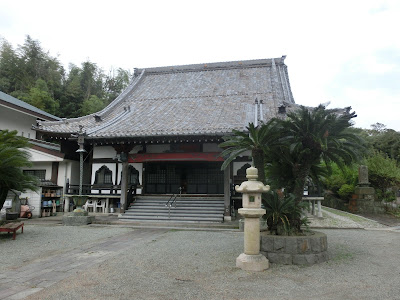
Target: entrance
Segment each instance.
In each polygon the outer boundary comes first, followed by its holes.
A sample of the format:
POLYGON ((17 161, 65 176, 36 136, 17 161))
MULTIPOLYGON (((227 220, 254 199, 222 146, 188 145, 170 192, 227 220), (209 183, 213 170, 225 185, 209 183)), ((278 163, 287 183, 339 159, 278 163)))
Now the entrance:
POLYGON ((223 185, 224 181, 223 171, 220 170, 222 162, 149 162, 144 164, 145 172, 145 193, 150 194, 166 194, 179 193, 179 188, 182 187, 182 193, 193 194, 224 194, 224 189, 223 185))

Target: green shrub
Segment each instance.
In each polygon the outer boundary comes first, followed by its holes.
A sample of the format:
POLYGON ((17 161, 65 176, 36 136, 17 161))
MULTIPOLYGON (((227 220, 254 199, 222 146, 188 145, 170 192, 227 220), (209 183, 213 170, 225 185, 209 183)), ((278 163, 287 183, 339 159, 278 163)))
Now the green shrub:
POLYGON ((296 203, 294 194, 281 194, 271 190, 268 194, 263 194, 263 204, 266 210, 266 214, 262 217, 267 220, 268 228, 271 234, 278 235, 286 235, 299 234, 299 232, 296 232, 296 228, 299 227, 302 225, 308 225, 308 222, 306 218, 301 218, 302 211, 308 204, 304 202, 296 203), (300 220, 300 226, 295 223, 300 220))
POLYGON ((358 171, 356 165, 345 166, 340 169, 337 164, 330 164, 330 171, 331 169, 330 175, 324 178, 323 182, 326 189, 331 191, 335 196, 345 201, 349 200, 354 192, 355 187, 357 183, 358 177, 358 171))
POLYGON ((388 202, 392 201, 396 199, 395 194, 392 188, 400 185, 400 168, 396 160, 388 157, 387 155, 380 152, 375 152, 367 158, 365 163, 368 167, 369 175, 369 180, 373 188, 374 186, 378 199, 388 202))
POLYGON ((352 195, 353 195, 355 190, 355 186, 353 185, 347 184, 343 184, 339 190, 337 192, 341 199, 344 200, 350 199, 352 195))

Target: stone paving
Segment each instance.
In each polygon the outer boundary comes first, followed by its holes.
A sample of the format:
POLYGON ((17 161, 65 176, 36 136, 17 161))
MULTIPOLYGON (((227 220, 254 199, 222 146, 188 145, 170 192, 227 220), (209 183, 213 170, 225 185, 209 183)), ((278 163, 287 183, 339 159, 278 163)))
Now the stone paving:
MULTIPOLYGON (((73 249, 65 253, 57 255, 56 261, 53 256, 47 258, 43 258, 31 263, 12 270, 0 273, 0 299, 22 299, 56 283, 66 278, 101 262, 122 252, 139 240, 151 240, 167 231, 164 229, 143 229, 139 231, 133 231, 127 234, 119 235, 98 243, 87 245, 73 249)), ((29 234, 29 231, 23 234, 29 234)))

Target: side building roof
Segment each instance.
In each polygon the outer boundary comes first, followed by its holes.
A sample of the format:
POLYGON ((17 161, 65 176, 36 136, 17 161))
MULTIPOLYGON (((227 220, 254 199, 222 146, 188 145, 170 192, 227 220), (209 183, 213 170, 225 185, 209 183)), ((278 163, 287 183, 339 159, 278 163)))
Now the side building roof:
POLYGON ((59 136, 78 132, 83 129, 89 139, 134 138, 168 136, 220 135, 230 133, 234 129, 243 131, 250 122, 254 122, 255 114, 262 112, 261 119, 267 120, 278 115, 279 106, 295 106, 289 82, 287 67, 284 62, 285 56, 279 58, 177 66, 142 69, 135 69, 134 76, 129 86, 109 105, 100 112, 82 117, 53 122, 40 122, 37 130, 52 136, 59 136), (255 107, 255 99, 263 102, 262 109, 255 107))
POLYGON ((0 91, 0 105, 3 105, 9 107, 9 108, 18 110, 26 113, 36 117, 43 120, 50 121, 58 121, 62 119, 58 117, 44 111, 27 103, 23 101, 13 97, 5 93, 0 91))

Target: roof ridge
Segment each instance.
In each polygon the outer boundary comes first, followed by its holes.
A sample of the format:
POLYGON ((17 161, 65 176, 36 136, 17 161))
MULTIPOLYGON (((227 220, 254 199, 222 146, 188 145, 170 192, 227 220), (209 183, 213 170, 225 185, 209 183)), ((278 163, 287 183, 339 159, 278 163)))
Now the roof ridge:
POLYGON ((156 67, 143 69, 135 69, 138 73, 145 69, 147 75, 152 74, 178 73, 181 72, 206 71, 226 69, 247 68, 270 66, 272 65, 272 60, 274 60, 276 64, 283 64, 286 57, 285 55, 280 58, 258 59, 250 60, 230 61, 222 62, 206 63, 198 64, 180 65, 160 67, 156 67))
POLYGON ((146 74, 146 69, 142 69, 139 75, 135 77, 134 78, 128 86, 117 98, 110 102, 110 104, 100 111, 96 113, 95 113, 91 115, 97 116, 95 115, 104 117, 109 110, 114 107, 125 99, 132 93, 134 89, 139 83, 144 76, 145 72, 146 74))

